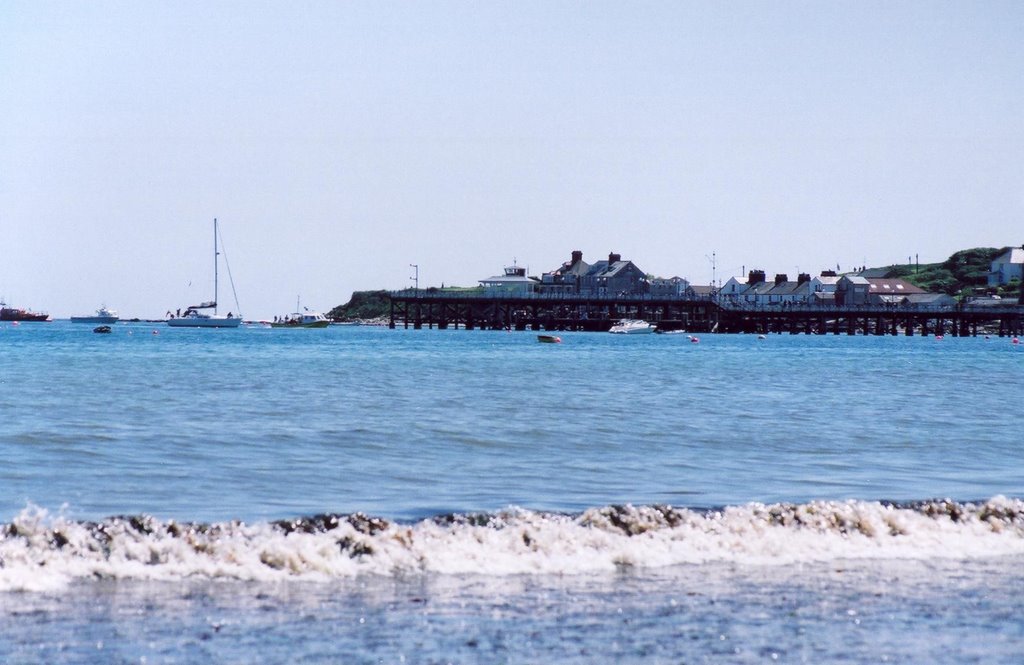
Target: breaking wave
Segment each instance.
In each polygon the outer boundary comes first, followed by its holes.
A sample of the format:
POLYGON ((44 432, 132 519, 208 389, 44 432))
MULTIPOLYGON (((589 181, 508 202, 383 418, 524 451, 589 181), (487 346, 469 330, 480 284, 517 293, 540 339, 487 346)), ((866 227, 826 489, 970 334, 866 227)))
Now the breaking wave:
POLYGON ((570 574, 619 569, 724 563, 743 565, 782 565, 849 559, 963 559, 1024 554, 1024 501, 1001 496, 975 503, 934 500, 906 503, 817 501, 801 504, 749 504, 710 510, 683 509, 666 506, 604 506, 571 515, 513 508, 497 512, 443 515, 409 524, 358 514, 327 514, 269 522, 183 523, 144 515, 111 517, 97 522, 71 520, 35 507, 27 508, 8 524, 0 525, 0 590, 56 590, 76 580, 97 578, 163 580, 198 577, 269 581, 291 578, 325 580, 363 575, 454 574, 570 574))

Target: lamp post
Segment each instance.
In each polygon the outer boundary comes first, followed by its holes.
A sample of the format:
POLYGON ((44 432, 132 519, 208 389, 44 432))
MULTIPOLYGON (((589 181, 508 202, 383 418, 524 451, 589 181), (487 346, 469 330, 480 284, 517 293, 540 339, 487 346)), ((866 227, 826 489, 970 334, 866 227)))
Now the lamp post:
POLYGON ((415 270, 414 275, 410 277, 410 280, 414 281, 415 296, 418 297, 418 264, 408 264, 415 270))

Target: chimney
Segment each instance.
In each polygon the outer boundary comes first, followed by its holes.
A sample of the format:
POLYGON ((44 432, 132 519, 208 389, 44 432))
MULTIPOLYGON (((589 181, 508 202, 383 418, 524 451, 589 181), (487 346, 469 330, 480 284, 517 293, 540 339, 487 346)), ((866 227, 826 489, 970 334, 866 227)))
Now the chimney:
POLYGON ((571 254, 571 264, 569 265, 574 265, 582 260, 583 255, 582 251, 578 250, 574 250, 571 254))
POLYGON ((759 283, 765 282, 765 272, 762 270, 751 270, 748 274, 748 285, 753 285, 759 283))
POLYGON ((775 284, 778 285, 784 283, 788 281, 788 274, 775 274, 775 284))
POLYGON ((798 285, 801 285, 807 283, 812 279, 808 273, 800 273, 798 277, 798 285))
POLYGON ((610 253, 608 259, 609 266, 617 262, 621 261, 621 255, 616 253, 610 253))

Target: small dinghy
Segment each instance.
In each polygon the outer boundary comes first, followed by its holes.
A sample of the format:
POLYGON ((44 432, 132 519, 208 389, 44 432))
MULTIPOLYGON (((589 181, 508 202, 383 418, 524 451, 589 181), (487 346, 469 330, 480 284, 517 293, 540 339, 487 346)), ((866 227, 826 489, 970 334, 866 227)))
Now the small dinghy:
POLYGON ((107 325, 102 325, 93 329, 93 333, 99 333, 103 334, 104 333, 108 334, 112 332, 111 326, 107 325))
POLYGON ((542 343, 559 343, 562 341, 559 336, 549 335, 538 335, 538 341, 542 343))

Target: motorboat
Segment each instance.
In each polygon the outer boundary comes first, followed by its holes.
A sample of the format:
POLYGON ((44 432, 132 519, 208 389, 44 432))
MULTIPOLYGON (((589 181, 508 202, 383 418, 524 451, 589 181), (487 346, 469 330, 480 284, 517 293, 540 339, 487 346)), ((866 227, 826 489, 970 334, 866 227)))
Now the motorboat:
POLYGON ((48 321, 50 317, 47 313, 32 312, 30 310, 12 307, 8 306, 6 303, 0 302, 0 321, 21 322, 39 322, 48 321))
POLYGON ((184 313, 170 314, 166 322, 170 327, 223 328, 237 328, 242 322, 242 315, 233 315, 232 311, 225 315, 217 315, 218 279, 218 234, 217 219, 214 220, 214 299, 197 305, 191 305, 187 307, 184 313), (207 312, 212 309, 212 313, 207 312))
POLYGON ((70 319, 72 323, 88 323, 109 324, 119 322, 119 317, 117 312, 106 307, 107 306, 103 306, 96 311, 94 315, 74 316, 70 319))
POLYGON ((552 335, 537 335, 538 342, 545 343, 559 343, 562 341, 560 337, 552 335))
POLYGON ((320 312, 311 310, 307 307, 301 307, 301 299, 297 297, 295 312, 286 316, 276 317, 271 323, 271 327, 276 328, 324 328, 329 326, 331 322, 320 312))
POLYGON ((655 330, 655 326, 643 320, 637 319, 622 319, 616 323, 610 328, 609 332, 615 334, 640 334, 653 333, 655 330))
POLYGON ((112 332, 111 326, 107 325, 100 325, 93 329, 93 333, 108 334, 112 332))
POLYGON ((319 312, 307 310, 301 312, 297 312, 277 319, 270 324, 272 328, 327 328, 330 324, 330 320, 319 312))

